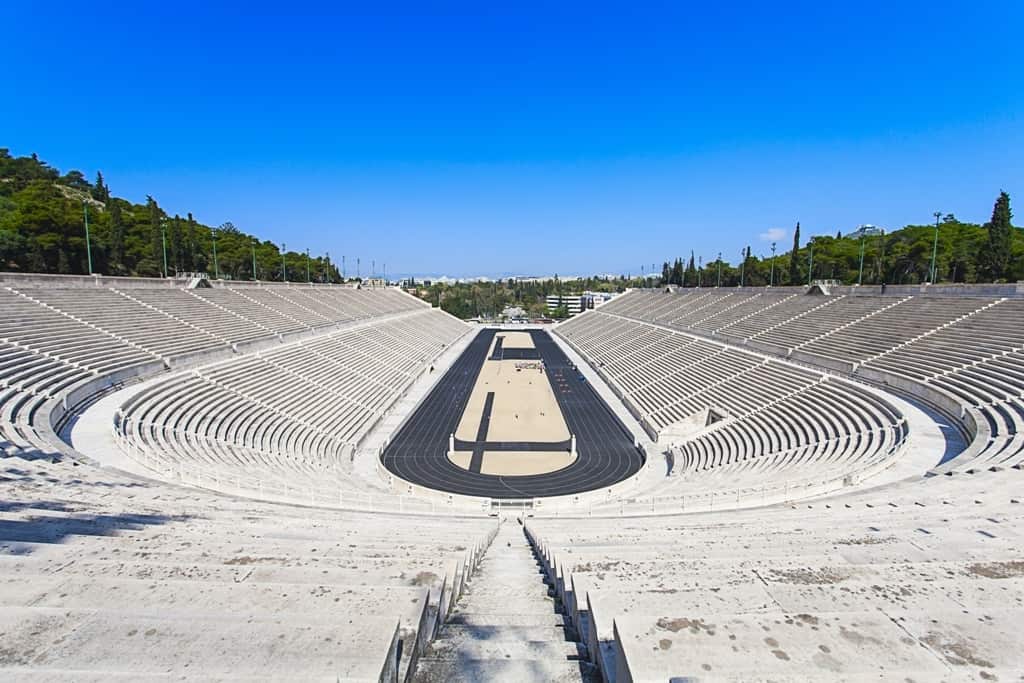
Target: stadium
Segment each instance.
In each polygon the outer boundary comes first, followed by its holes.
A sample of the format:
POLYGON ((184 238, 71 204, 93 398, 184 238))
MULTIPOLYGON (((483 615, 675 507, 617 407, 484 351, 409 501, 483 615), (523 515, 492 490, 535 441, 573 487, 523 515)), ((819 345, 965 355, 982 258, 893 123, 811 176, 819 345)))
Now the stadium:
POLYGON ((1024 447, 1024 284, 637 288, 560 323, 539 325, 470 325, 395 287, 230 281, 211 277, 149 278, 2 273, 0 277, 0 554, 4 607, 0 614, 0 670, 5 679, 286 678, 385 681, 512 680, 1017 680, 1024 672, 1024 553, 1021 542, 1024 447))

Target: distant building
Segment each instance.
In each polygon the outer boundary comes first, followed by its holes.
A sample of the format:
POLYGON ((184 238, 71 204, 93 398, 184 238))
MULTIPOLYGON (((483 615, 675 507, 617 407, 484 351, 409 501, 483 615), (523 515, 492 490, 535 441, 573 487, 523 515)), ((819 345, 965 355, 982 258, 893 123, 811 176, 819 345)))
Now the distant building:
POLYGON ((586 303, 582 294, 563 294, 561 295, 555 294, 546 296, 546 305, 549 311, 553 311, 564 306, 567 310, 570 317, 581 313, 586 307, 586 303))
POLYGON ((585 308, 590 309, 597 308, 612 300, 618 294, 607 292, 597 292, 585 291, 582 296, 585 304, 585 308))
POLYGON ((546 305, 549 310, 554 310, 564 306, 571 317, 586 310, 600 307, 615 297, 615 293, 585 291, 581 294, 574 294, 550 295, 546 297, 546 305))
POLYGON ((855 230, 845 235, 846 238, 859 239, 865 237, 881 235, 885 232, 884 228, 870 224, 863 224, 858 226, 855 230))

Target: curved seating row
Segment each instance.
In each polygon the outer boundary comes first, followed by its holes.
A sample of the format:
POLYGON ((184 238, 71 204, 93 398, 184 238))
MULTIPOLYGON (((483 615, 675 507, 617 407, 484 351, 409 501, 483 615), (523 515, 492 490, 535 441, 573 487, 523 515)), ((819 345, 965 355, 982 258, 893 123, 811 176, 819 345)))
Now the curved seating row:
POLYGON ((427 309, 400 317, 343 329, 171 377, 140 392, 121 408, 119 422, 129 453, 143 452, 145 465, 173 473, 175 467, 194 466, 229 477, 243 475, 300 484, 334 484, 351 491, 358 487, 345 480, 354 448, 386 410, 444 349, 468 330, 464 324, 436 310, 427 309))
MULTIPOLYGON (((256 301, 251 295, 281 302, 282 311, 296 310, 300 301, 310 310, 319 307, 323 331, 331 325, 425 310, 424 303, 395 290, 357 290, 344 288, 279 286, 202 289, 126 287, 116 288, 0 286, 0 446, 5 451, 47 448, 36 426, 43 406, 80 387, 105 378, 112 384, 135 375, 152 374, 195 354, 213 351, 230 355, 238 342, 262 342, 264 346, 282 344, 282 331, 314 329, 256 301), (267 326, 268 318, 278 321, 279 327, 267 326), (224 305, 241 300, 243 306, 224 305), (250 295, 236 294, 234 288, 250 295)), ((446 325, 461 325, 444 315, 446 325)))
MULTIPOLYGON (((785 479, 841 476, 848 471, 861 470, 891 458, 908 435, 904 418, 891 406, 876 395, 848 382, 832 381, 814 371, 634 320, 608 315, 603 308, 560 325, 556 330, 591 362, 657 434, 674 434, 673 426, 687 421, 708 419, 702 411, 713 411, 720 421, 708 427, 697 423, 698 436, 683 437, 674 470, 694 475, 716 468, 746 463, 760 472, 764 464, 773 463, 768 475, 785 479)), ((664 485, 658 494, 672 495, 675 487, 664 485)), ((734 476, 742 468, 732 467, 734 476)))
POLYGON ((801 352, 800 359, 833 367, 832 360, 845 362, 854 375, 874 373, 911 379, 937 390, 974 409, 984 423, 983 442, 939 470, 944 472, 1016 465, 1024 461, 1024 440, 1020 418, 1024 397, 1024 300, 970 297, 793 296, 774 300, 772 295, 713 293, 690 290, 676 294, 636 290, 611 302, 600 310, 643 321, 660 322, 681 329, 735 338, 740 343, 768 342, 767 349, 786 353, 801 352), (736 321, 720 327, 693 320, 699 316, 711 321, 736 309, 750 312, 736 321))

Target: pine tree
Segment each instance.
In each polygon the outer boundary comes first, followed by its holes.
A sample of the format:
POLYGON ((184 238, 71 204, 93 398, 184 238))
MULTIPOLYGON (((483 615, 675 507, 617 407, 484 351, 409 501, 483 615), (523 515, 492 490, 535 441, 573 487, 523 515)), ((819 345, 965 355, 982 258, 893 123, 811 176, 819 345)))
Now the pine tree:
POLYGON ((666 260, 663 264, 661 280, 662 286, 670 284, 671 280, 671 269, 669 264, 666 260))
POLYGON ((1012 229, 1011 221, 1012 217, 1009 194, 1002 190, 994 205, 991 220, 986 226, 988 233, 988 247, 985 254, 986 264, 989 274, 993 281, 1004 279, 1008 273, 1011 255, 1012 229))
POLYGON ((798 254, 800 246, 800 224, 798 221, 795 228, 793 247, 790 258, 789 271, 789 282, 791 285, 798 284, 800 279, 799 270, 798 254))
POLYGON ((163 273, 163 252, 162 211, 156 201, 152 196, 147 195, 146 200, 146 204, 150 227, 150 236, 152 248, 152 255, 157 270, 163 273))
POLYGON ((105 183, 101 172, 97 172, 96 180, 91 192, 93 198, 99 201, 105 202, 109 201, 110 197, 109 187, 105 183))
POLYGON ((677 258, 673 265, 671 279, 671 284, 680 285, 681 287, 683 280, 683 267, 681 258, 677 258))
POLYGON ((686 281, 690 283, 690 286, 697 286, 697 275, 695 261, 694 251, 691 249, 691 255, 686 270, 686 281))

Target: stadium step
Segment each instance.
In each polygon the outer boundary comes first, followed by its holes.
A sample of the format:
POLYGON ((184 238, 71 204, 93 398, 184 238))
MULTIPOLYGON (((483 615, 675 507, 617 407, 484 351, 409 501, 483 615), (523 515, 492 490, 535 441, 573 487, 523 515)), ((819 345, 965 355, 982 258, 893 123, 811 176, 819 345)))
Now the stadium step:
POLYGON ((505 523, 502 527, 461 600, 440 630, 437 638, 419 659, 413 680, 423 682, 448 681, 596 681, 600 678, 587 660, 586 651, 546 583, 541 569, 519 524, 505 523))

